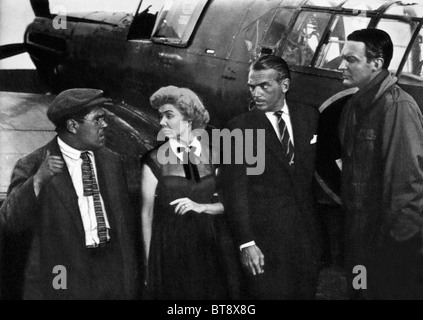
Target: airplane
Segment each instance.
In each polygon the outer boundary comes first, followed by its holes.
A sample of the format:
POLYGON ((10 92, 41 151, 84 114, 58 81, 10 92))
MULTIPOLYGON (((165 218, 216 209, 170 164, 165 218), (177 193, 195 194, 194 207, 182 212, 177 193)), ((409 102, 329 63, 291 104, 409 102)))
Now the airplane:
POLYGON ((340 168, 336 161, 339 157, 339 144, 336 138, 336 124, 343 106, 355 90, 344 91, 339 57, 347 36, 355 30, 366 28, 378 28, 387 31, 391 36, 395 45, 395 54, 390 69, 399 79, 399 84, 419 102, 423 99, 423 51, 423 0, 392 1, 388 0, 153 0, 141 0, 133 13, 121 12, 52 13, 48 0, 30 0, 36 17, 28 27, 24 36, 24 43, 0 47, 0 59, 25 51, 29 53, 42 80, 55 93, 70 87, 91 87, 103 89, 116 102, 107 109, 113 120, 109 133, 109 147, 124 156, 127 168, 131 193, 139 193, 139 156, 154 146, 159 127, 157 113, 149 107, 149 96, 159 88, 169 84, 190 88, 199 94, 211 114, 211 125, 220 128, 231 118, 253 107, 246 84, 250 63, 263 54, 274 54, 285 58, 292 71, 292 83, 287 100, 309 105, 321 111, 316 178, 322 190, 322 201, 339 206, 340 168))
MULTIPOLYGON (((200 95, 211 114, 211 125, 220 128, 231 118, 254 107, 250 100, 247 84, 249 64, 262 54, 274 54, 282 57, 289 63, 292 73, 292 82, 287 102, 299 102, 321 110, 317 151, 317 164, 316 179, 320 188, 319 203, 336 209, 340 206, 340 148, 337 139, 337 124, 342 108, 356 89, 344 90, 342 74, 338 69, 341 62, 339 57, 348 34, 363 28, 378 28, 387 31, 392 37, 395 47, 395 55, 389 70, 399 78, 399 84, 420 103, 423 97, 423 53, 423 0, 201 0, 140 0, 133 12, 54 12, 51 0, 30 0, 36 17, 26 30, 23 43, 0 46, 0 60, 27 51, 36 66, 40 78, 54 95, 18 94, 0 91, 0 202, 4 199, 11 170, 17 159, 49 141, 56 133, 44 115, 55 94, 66 88, 77 87, 90 87, 102 89, 114 100, 106 108, 111 121, 108 132, 108 147, 122 155, 125 163, 129 188, 135 203, 139 203, 140 157, 157 144, 156 139, 160 127, 157 114, 149 105, 149 96, 162 86, 171 85, 189 87, 200 95)), ((0 82, 0 88, 10 86, 0 82)))

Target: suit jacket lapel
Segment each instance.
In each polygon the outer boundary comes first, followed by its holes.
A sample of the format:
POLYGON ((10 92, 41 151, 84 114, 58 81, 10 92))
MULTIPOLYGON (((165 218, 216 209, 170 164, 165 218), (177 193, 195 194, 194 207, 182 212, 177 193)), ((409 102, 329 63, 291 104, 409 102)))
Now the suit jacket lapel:
POLYGON ((303 155, 303 149, 305 141, 304 140, 306 136, 304 130, 305 132, 305 129, 301 123, 302 119, 301 118, 301 114, 299 108, 296 108, 295 105, 289 104, 291 105, 288 105, 290 116, 293 131, 294 139, 294 143, 295 163, 301 163, 301 162, 303 155))
MULTIPOLYGON (((65 170, 60 174, 55 175, 51 180, 51 184, 57 193, 63 206, 73 217, 71 220, 75 222, 75 226, 81 234, 81 235, 85 235, 81 214, 79 208, 78 202, 78 198, 69 173, 65 164, 65 170)), ((63 156, 61 152, 56 138, 50 145, 48 149, 51 155, 56 156, 60 156, 64 162, 63 156)), ((84 237, 80 239, 86 240, 84 237)))
POLYGON ((277 135, 273 126, 267 117, 265 113, 259 110, 255 109, 251 112, 254 112, 254 116, 253 121, 257 122, 259 128, 265 128, 265 133, 266 141, 265 139, 266 148, 275 155, 278 160, 288 167, 289 167, 288 158, 284 156, 283 152, 283 148, 281 143, 277 135))

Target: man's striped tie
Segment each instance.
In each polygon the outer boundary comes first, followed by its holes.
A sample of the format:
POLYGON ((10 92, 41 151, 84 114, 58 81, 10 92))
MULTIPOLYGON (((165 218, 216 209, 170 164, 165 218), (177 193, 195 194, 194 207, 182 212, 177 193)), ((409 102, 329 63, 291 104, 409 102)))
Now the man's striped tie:
POLYGON ((282 117, 283 112, 281 111, 277 111, 279 112, 275 112, 275 114, 278 118, 278 123, 281 136, 280 140, 282 144, 284 152, 286 153, 286 157, 288 158, 289 164, 291 167, 294 163, 294 156, 295 158, 294 150, 294 146, 293 144, 286 124, 282 117))
POLYGON ((100 241, 100 245, 103 245, 107 243, 107 229, 104 216, 100 198, 99 190, 94 171, 92 163, 89 156, 88 152, 84 152, 80 154, 82 159, 82 175, 84 191, 84 196, 88 197, 92 196, 94 201, 95 215, 96 215, 98 236, 100 241))

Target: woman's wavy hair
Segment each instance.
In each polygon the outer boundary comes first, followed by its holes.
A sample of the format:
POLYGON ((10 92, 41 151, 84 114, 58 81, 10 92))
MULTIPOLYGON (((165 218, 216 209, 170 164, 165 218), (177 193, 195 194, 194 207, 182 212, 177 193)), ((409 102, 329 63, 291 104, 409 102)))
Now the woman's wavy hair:
POLYGON ((185 120, 192 122, 192 129, 204 129, 210 121, 209 113, 206 109, 198 95, 191 90, 186 88, 180 88, 173 86, 166 86, 168 87, 163 87, 153 94, 150 98, 150 102, 152 107, 157 110, 162 106, 166 104, 171 104, 183 115, 185 120))

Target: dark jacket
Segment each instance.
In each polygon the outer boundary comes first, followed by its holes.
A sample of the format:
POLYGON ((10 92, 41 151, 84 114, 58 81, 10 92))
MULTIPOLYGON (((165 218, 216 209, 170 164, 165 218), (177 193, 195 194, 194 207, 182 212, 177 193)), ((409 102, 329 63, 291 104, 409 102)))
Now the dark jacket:
POLYGON ((43 299, 133 299, 136 293, 138 268, 135 256, 131 216, 133 212, 129 205, 129 198, 122 164, 118 155, 105 148, 95 153, 99 185, 110 224, 110 241, 105 248, 87 249, 85 245, 85 234, 78 204, 78 199, 69 174, 67 170, 53 177, 42 189, 38 199, 35 195, 33 184, 33 177, 44 160, 48 151, 51 155, 62 156, 56 138, 50 143, 18 161, 14 169, 7 197, 0 210, 0 227, 6 238, 5 247, 2 258, 5 270, 3 280, 6 288, 4 294, 6 298, 43 299), (67 290, 54 290, 52 283, 57 274, 52 273, 56 266, 64 266, 67 271, 67 290))
POLYGON ((254 240, 265 256, 265 275, 259 277, 254 298, 271 299, 290 299, 313 298, 318 275, 318 263, 320 251, 318 231, 315 214, 315 202, 312 190, 312 183, 315 165, 316 144, 312 143, 317 133, 318 111, 310 107, 293 104, 289 106, 294 135, 295 151, 295 165, 290 168, 287 158, 283 153, 282 146, 271 123, 264 113, 258 110, 252 110, 231 121, 228 125, 228 130, 241 129, 244 134, 244 141, 252 143, 254 154, 265 162, 264 172, 259 175, 247 175, 247 168, 256 165, 234 164, 235 159, 232 159, 232 164, 223 166, 225 208, 238 246, 254 240), (264 130, 265 140, 257 140, 257 129, 264 130), (253 129, 254 138, 251 142, 246 134, 248 129, 253 129), (257 154, 259 144, 264 144, 264 154, 257 154))
MULTIPOLYGON (((411 239, 416 236, 420 239, 423 222, 423 117, 417 104, 412 97, 395 84, 397 80, 386 71, 381 74, 364 90, 359 91, 349 102, 343 111, 340 122, 340 137, 343 149, 342 198, 346 212, 346 242, 347 272, 352 272, 352 268, 357 265, 363 265, 369 268, 369 284, 374 284, 369 291, 382 289, 373 280, 378 276, 383 277, 382 281, 386 284, 400 278, 399 274, 391 276, 389 272, 403 272, 392 264, 401 259, 393 248, 411 239)), ((399 290, 391 288, 392 294, 399 290)), ((421 248, 421 239, 417 245, 421 248)), ((375 292, 376 298, 381 293, 375 292)))

